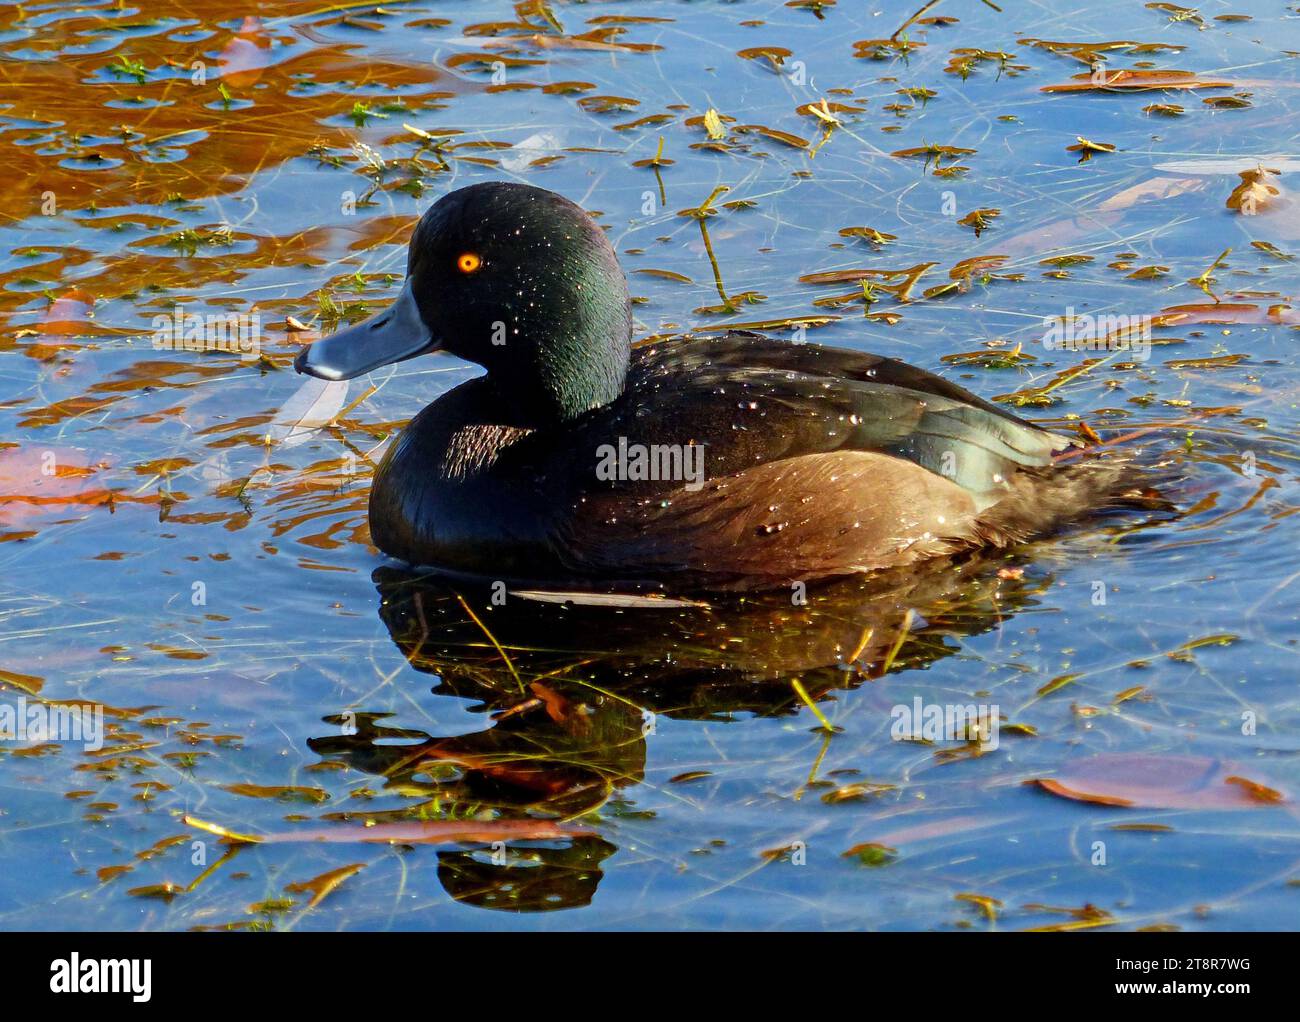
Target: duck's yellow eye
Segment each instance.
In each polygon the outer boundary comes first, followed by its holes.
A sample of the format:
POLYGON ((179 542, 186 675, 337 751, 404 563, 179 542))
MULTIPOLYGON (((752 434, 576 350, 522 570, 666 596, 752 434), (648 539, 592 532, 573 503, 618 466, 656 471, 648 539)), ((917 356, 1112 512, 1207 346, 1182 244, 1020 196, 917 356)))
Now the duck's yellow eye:
POLYGON ((457 263, 457 267, 463 273, 467 274, 475 272, 481 267, 482 263, 481 257, 474 253, 466 253, 459 256, 457 263))

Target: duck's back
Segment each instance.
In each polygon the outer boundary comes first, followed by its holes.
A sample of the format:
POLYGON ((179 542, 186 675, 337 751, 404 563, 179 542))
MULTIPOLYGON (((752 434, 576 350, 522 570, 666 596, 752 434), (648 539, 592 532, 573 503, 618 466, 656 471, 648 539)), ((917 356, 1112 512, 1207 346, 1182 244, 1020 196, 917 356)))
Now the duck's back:
POLYGON ((490 401, 486 381, 472 381, 441 398, 413 420, 376 474, 371 507, 372 536, 382 549, 407 561, 492 578, 571 583, 586 580, 650 581, 689 587, 765 588, 902 564, 977 544, 1002 544, 1047 529, 1115 486, 1113 474, 1073 471, 1065 488, 1052 456, 1070 441, 1024 422, 933 374, 878 356, 735 333, 716 338, 658 343, 635 348, 623 397, 560 427, 529 431, 502 425, 510 416, 490 401))

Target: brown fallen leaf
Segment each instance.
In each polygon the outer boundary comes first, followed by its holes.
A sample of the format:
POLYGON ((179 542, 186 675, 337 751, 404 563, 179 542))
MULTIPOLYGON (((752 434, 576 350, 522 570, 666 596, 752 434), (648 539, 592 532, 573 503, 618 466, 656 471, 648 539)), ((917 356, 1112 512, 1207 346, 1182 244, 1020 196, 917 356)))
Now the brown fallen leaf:
POLYGON ((11 685, 30 695, 37 695, 44 686, 44 677, 24 674, 0 669, 0 689, 11 685))
POLYGON ((1225 778, 1225 783, 1238 785, 1253 799, 1257 801, 1270 804, 1284 801, 1282 794, 1277 790, 1258 783, 1244 777, 1234 775, 1225 778))
POLYGON ((1242 325, 1272 323, 1277 324, 1294 324, 1300 322, 1300 314, 1285 304, 1277 304, 1266 307, 1252 304, 1220 302, 1216 303, 1196 303, 1167 307, 1152 318, 1152 326, 1183 326, 1195 324, 1211 324, 1242 325))
POLYGON ((1281 194, 1280 188, 1270 182, 1270 178, 1278 176, 1279 171, 1259 166, 1239 173, 1240 182, 1233 190, 1226 201, 1227 208, 1237 211, 1244 215, 1255 215, 1276 204, 1281 194))
POLYGON ((863 226, 841 228, 838 233, 842 237, 854 237, 861 238, 878 247, 894 239, 898 236, 863 226))
POLYGON ((1203 104, 1219 109, 1241 109, 1248 108, 1253 105, 1248 98, 1250 93, 1225 96, 1207 97, 1202 100, 1203 104))
POLYGON ((1057 796, 1098 805, 1155 809, 1244 809, 1286 801, 1286 793, 1243 778, 1232 763, 1209 757, 1138 754, 1104 754, 1066 763, 1054 778, 1038 778, 1026 782, 1057 796))
POLYGON ((841 854, 845 858, 856 858, 864 865, 876 867, 887 865, 897 859, 898 855, 897 849, 885 844, 877 842, 864 842, 852 847, 841 854))
POLYGON ((1244 360, 1247 356, 1239 354, 1232 355, 1169 360, 1164 364, 1172 369, 1210 369, 1235 365, 1244 360))
POLYGON ((309 909, 315 907, 346 880, 366 867, 364 863, 353 863, 322 874, 308 881, 287 884, 284 889, 289 894, 308 893, 312 895, 307 907, 309 909))
POLYGON ((780 142, 793 148, 807 148, 810 143, 805 139, 791 133, 773 129, 762 125, 751 124, 747 125, 737 125, 732 129, 738 134, 755 133, 771 140, 780 142))
POLYGON ((1001 900, 988 896, 972 893, 959 893, 953 896, 957 900, 975 905, 990 922, 997 919, 997 909, 1004 905, 1001 900))
POLYGON ((743 59, 750 60, 764 59, 769 61, 773 70, 779 69, 784 63, 785 59, 792 56, 792 51, 783 47, 773 46, 758 46, 737 51, 737 56, 743 59))
POLYGON ((221 786, 228 792, 247 797, 273 799, 281 801, 291 801, 317 803, 328 801, 329 795, 323 789, 303 786, 266 786, 241 783, 221 786))
MULTIPOLYGON (((563 724, 573 719, 574 713, 573 703, 550 687, 539 681, 534 681, 529 686, 534 695, 542 701, 547 714, 554 723, 563 724)), ((577 717, 578 722, 586 723, 586 718, 577 717)))
POLYGON ((1234 83, 1203 78, 1192 72, 1177 70, 1133 70, 1123 69, 1108 73, 1103 69, 1099 73, 1087 72, 1073 76, 1065 83, 1041 87, 1041 91, 1051 93, 1086 91, 1137 91, 1159 89, 1232 88, 1234 83))
POLYGON ((974 231, 977 238, 989 227, 994 219, 1001 215, 1001 210, 994 208, 975 209, 957 221, 959 225, 971 227, 974 231))
POLYGON ((1127 807, 1136 804, 1131 800, 1116 796, 1081 791, 1070 788, 1052 779, 1036 779, 1033 783, 1053 794, 1073 800, 1087 802, 1092 804, 1127 807))
POLYGON ((1116 148, 1113 144, 1096 142, 1077 135, 1077 143, 1066 147, 1067 151, 1080 153, 1079 163, 1088 162, 1094 153, 1114 153, 1116 148))
POLYGON ((166 881, 159 884, 149 885, 128 890, 128 895, 138 897, 153 898, 169 902, 180 894, 185 893, 186 888, 170 881, 166 881))

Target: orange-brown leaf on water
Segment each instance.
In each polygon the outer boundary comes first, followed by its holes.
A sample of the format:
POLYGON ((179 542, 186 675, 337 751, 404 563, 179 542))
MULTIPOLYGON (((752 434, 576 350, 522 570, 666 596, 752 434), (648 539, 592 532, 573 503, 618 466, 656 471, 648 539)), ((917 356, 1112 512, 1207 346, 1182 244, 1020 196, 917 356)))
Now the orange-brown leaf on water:
POLYGON ((171 659, 182 660, 199 660, 206 659, 210 654, 202 650, 189 649, 171 646, 163 643, 148 643, 146 647, 156 651, 171 659))
POLYGON ((607 31, 586 33, 575 36, 550 35, 538 33, 526 36, 514 36, 507 38, 486 40, 483 45, 489 47, 514 46, 521 42, 543 49, 591 50, 618 53, 649 52, 662 49, 658 44, 622 42, 612 41, 607 31))
POLYGON ((286 884, 284 890, 289 894, 311 893, 311 898, 307 907, 314 908, 345 881, 365 868, 365 863, 353 863, 324 873, 307 881, 286 884))
POLYGON ((1263 252, 1274 258, 1284 261, 1293 261, 1295 257, 1292 255, 1283 251, 1273 244, 1269 242, 1260 240, 1250 242, 1253 247, 1263 252))
POLYGON ((891 846, 878 842, 864 842, 852 847, 841 854, 844 858, 856 858, 864 865, 874 867, 885 866, 897 860, 898 854, 897 850, 891 846))
POLYGON ((1260 166, 1239 173, 1240 183, 1235 187, 1226 200, 1226 207, 1245 215, 1255 215, 1275 206, 1281 201, 1282 191, 1274 182, 1280 171, 1260 166))
POLYGON ((1245 360, 1247 356, 1240 354, 1233 355, 1167 360, 1164 364, 1172 369, 1212 369, 1233 366, 1245 360))
POLYGON ((298 802, 319 803, 329 800, 329 794, 320 788, 300 786, 266 786, 242 783, 221 786, 224 790, 241 796, 298 802))
POLYGON ((1253 105, 1250 101, 1250 93, 1239 93, 1228 96, 1205 97, 1201 102, 1215 109, 1239 109, 1248 108, 1253 105))
POLYGON ((535 681, 530 684, 530 689, 537 698, 541 699, 547 715, 555 722, 560 724, 585 722, 585 718, 575 714, 573 705, 569 700, 549 686, 539 681, 535 681))
POLYGON ((905 53, 914 48, 923 47, 928 44, 923 42, 907 39, 865 39, 855 41, 853 45, 855 57, 876 60, 888 60, 905 53))
POLYGON ((806 274, 799 278, 800 282, 818 285, 838 283, 855 283, 881 273, 888 272, 863 269, 851 269, 838 271, 829 271, 806 274))
POLYGON ((1052 779, 1038 779, 1035 783, 1043 789, 1053 794, 1074 800, 1087 802, 1092 804, 1125 807, 1134 805, 1133 801, 1122 797, 1078 791, 1070 788, 1052 779))
POLYGON ((793 134, 757 124, 735 125, 732 130, 739 134, 755 133, 774 141, 780 142, 790 147, 800 149, 807 148, 810 144, 808 140, 793 134))
POLYGON ((185 824, 237 843, 358 843, 431 844, 482 843, 517 840, 559 840, 597 837, 596 832, 587 827, 550 820, 520 819, 425 821, 378 823, 371 825, 338 825, 262 835, 254 835, 239 833, 186 814, 182 819, 185 824))
POLYGON ((1206 27, 1204 19, 1196 9, 1160 0, 1144 3, 1146 9, 1167 14, 1171 23, 1178 23, 1185 22, 1202 29, 1206 27))
POLYGON ((31 675, 0 669, 0 688, 7 687, 13 687, 30 695, 37 695, 44 686, 44 678, 39 676, 31 675))
POLYGON ((891 152, 891 156, 899 158, 908 158, 923 157, 927 164, 932 161, 940 161, 945 157, 955 159, 960 156, 976 154, 977 150, 949 145, 939 145, 929 144, 922 146, 903 149, 891 152))
POLYGON ((1027 37, 1016 40, 1021 45, 1027 45, 1045 49, 1053 53, 1066 55, 1087 65, 1092 66, 1104 59, 1103 54, 1112 51, 1122 51, 1129 55, 1152 54, 1163 52, 1176 53, 1182 52, 1187 46, 1174 43, 1141 43, 1131 40, 1121 40, 1094 42, 1082 41, 1058 41, 1027 37))
POLYGON ((981 208, 972 211, 957 221, 958 224, 972 228, 977 238, 991 225, 992 221, 1001 215, 1001 211, 996 208, 981 208))
POLYGON ((171 881, 165 881, 159 884, 148 885, 131 889, 127 892, 129 896, 158 899, 169 903, 180 894, 185 893, 186 888, 171 881))
POLYGON ((1067 763, 1051 778, 1039 778, 1027 782, 1057 796, 1098 805, 1153 809, 1240 809, 1279 804, 1288 798, 1283 791, 1244 778, 1239 767, 1227 761, 1209 757, 1133 753, 1129 754, 1103 754, 1067 763))
POLYGON ((1039 903, 1030 903, 1022 906, 1022 911, 1067 915, 1080 920, 1096 920, 1113 918, 1111 913, 1088 902, 1078 908, 1052 906, 1039 903))
POLYGON ((822 98, 820 102, 803 104, 796 107, 795 112, 800 115, 813 117, 824 124, 829 123, 841 123, 833 115, 839 113, 845 113, 850 114, 864 112, 865 107, 848 103, 834 102, 822 98))
POLYGON ((643 275, 685 284, 693 284, 694 282, 690 277, 678 272, 665 269, 651 268, 639 268, 632 272, 643 275))
POLYGON ((989 254, 980 256, 971 257, 958 261, 949 271, 949 277, 963 293, 969 290, 977 278, 986 283, 995 279, 1019 279, 1014 275, 995 274, 993 271, 1002 267, 1010 256, 999 254, 989 254))
MULTIPOLYGON (((866 281, 898 281, 898 283, 872 283, 872 290, 891 293, 899 302, 911 301, 911 293, 915 285, 926 272, 938 263, 926 262, 898 270, 882 269, 857 269, 811 273, 799 277, 799 282, 813 284, 852 283, 866 281)), ((840 301, 838 299, 820 300, 825 302, 840 301)), ((852 297, 862 297, 856 291, 852 297)))
POLYGON ((1194 324, 1225 324, 1230 325, 1267 324, 1300 324, 1300 313, 1283 303, 1266 306, 1244 303, 1217 302, 1213 303, 1195 303, 1166 307, 1152 318, 1152 326, 1184 326, 1194 324))
POLYGON ((1113 144, 1093 141, 1082 136, 1076 136, 1077 143, 1066 147, 1066 151, 1079 153, 1079 163, 1088 162, 1094 153, 1114 153, 1117 147, 1113 144))
POLYGON ((1225 778, 1225 782, 1236 785, 1248 794, 1251 799, 1266 804, 1271 804, 1284 801, 1283 795, 1277 790, 1241 776, 1234 775, 1225 778))
POLYGON ((884 783, 858 782, 835 787, 822 795, 822 801, 828 804, 837 804, 845 802, 852 802, 865 801, 887 793, 896 789, 896 785, 884 783))
POLYGON ((190 840, 190 835, 182 833, 163 838, 157 841, 151 846, 136 853, 135 857, 142 861, 147 861, 158 856, 170 848, 190 840))
POLYGON ((996 898, 975 893, 964 892, 954 895, 955 900, 971 904, 978 908, 985 918, 990 921, 995 921, 998 914, 997 910, 1002 907, 1003 902, 996 898))
POLYGON ((841 228, 838 233, 842 237, 851 237, 862 238, 874 246, 879 247, 897 238, 898 236, 863 226, 841 228))
POLYGON ((1034 903, 1022 906, 1023 911, 1070 915, 1071 921, 1030 928, 1028 932, 1058 932, 1075 931, 1113 925, 1116 921, 1113 914, 1090 903, 1086 903, 1078 908, 1058 907, 1034 903))
POLYGON ((784 63, 785 59, 792 56, 792 51, 783 47, 775 46, 759 46, 739 50, 736 55, 742 59, 751 60, 764 60, 768 61, 772 70, 777 71, 784 63))
POLYGON ((1200 76, 1193 72, 1177 70, 1128 70, 1124 69, 1108 72, 1103 69, 1100 73, 1087 72, 1073 76, 1066 83, 1044 86, 1040 91, 1051 93, 1086 91, 1139 91, 1157 89, 1167 90, 1205 88, 1233 88, 1232 82, 1200 76))

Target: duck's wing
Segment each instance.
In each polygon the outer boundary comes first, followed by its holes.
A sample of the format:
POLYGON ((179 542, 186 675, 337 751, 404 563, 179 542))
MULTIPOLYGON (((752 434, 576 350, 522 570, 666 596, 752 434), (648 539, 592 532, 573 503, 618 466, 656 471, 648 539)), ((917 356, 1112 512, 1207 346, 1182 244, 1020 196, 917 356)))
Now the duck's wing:
POLYGON ((961 549, 973 535, 977 511, 973 498, 960 486, 913 463, 884 454, 854 451, 807 454, 766 462, 725 475, 708 477, 698 489, 678 482, 671 491, 647 498, 624 489, 588 494, 557 517, 549 546, 567 570, 579 575, 638 580, 675 579, 681 585, 706 589, 764 589, 898 566, 961 549))
POLYGON ((691 578, 707 586, 768 586, 907 563, 971 545, 1003 542, 1035 530, 1033 514, 1012 514, 995 534, 984 526, 981 516, 1011 500, 1032 509, 1034 481, 1070 441, 1016 418, 932 374, 880 356, 789 344, 747 334, 650 346, 635 350, 627 387, 620 401, 566 426, 561 436, 540 431, 510 453, 538 480, 537 494, 550 494, 548 547, 576 575, 691 578))
POLYGON ((1036 427, 933 374, 898 361, 864 353, 778 341, 757 335, 735 333, 716 338, 667 343, 636 349, 626 397, 614 419, 600 417, 602 428, 614 427, 646 444, 704 443, 709 474, 725 474, 767 462, 809 454, 842 451, 882 453, 911 462, 958 484, 984 507, 1000 499, 1017 469, 1051 465, 1053 454, 1072 444, 1071 439, 1036 427))

